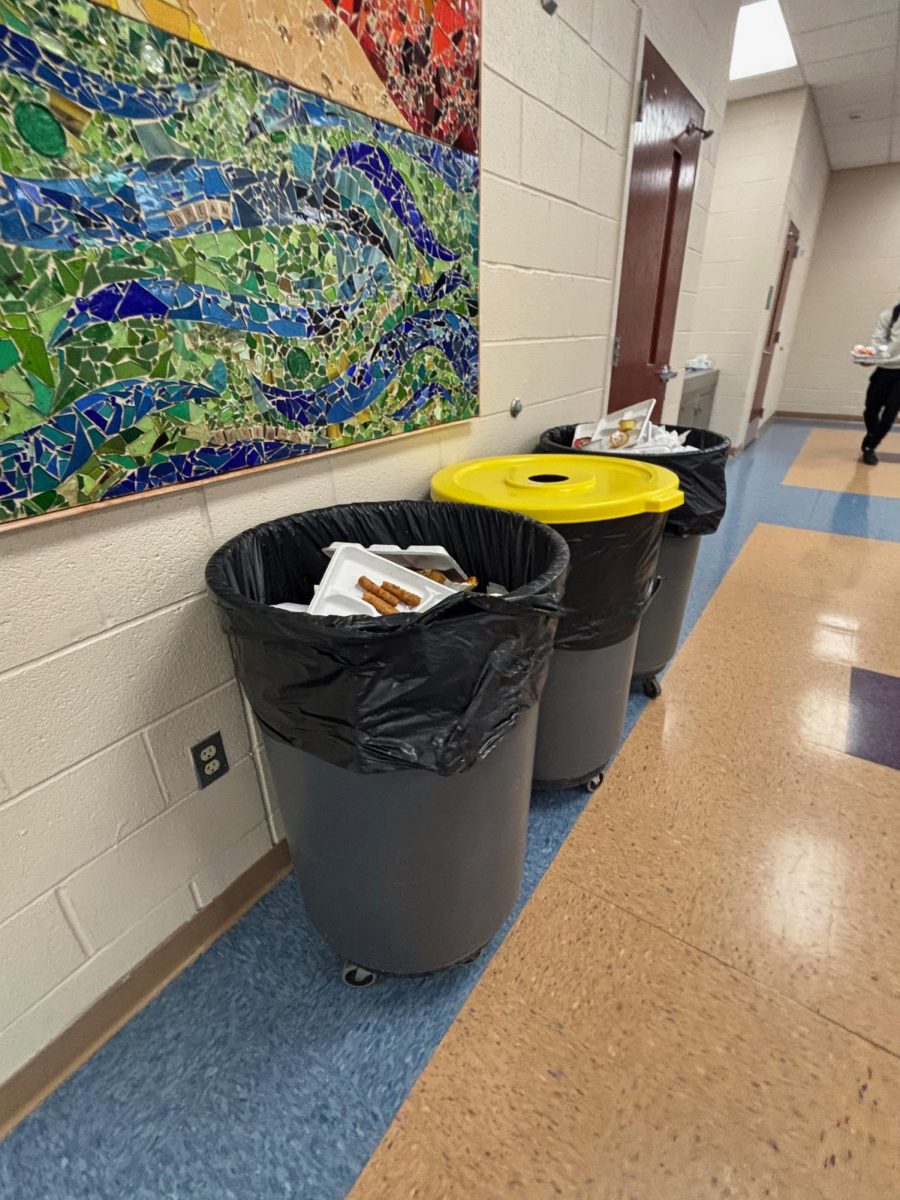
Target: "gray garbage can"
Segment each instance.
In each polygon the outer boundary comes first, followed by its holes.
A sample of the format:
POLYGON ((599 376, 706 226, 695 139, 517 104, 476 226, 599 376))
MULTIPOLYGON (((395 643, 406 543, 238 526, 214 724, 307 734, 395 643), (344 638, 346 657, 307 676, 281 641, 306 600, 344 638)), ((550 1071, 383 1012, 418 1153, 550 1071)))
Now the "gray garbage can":
POLYGON ((636 627, 629 635, 609 646, 598 648, 560 647, 556 650, 542 701, 534 768, 535 785, 540 788, 578 787, 586 784, 592 791, 601 784, 607 767, 619 746, 625 722, 638 633, 636 627))
POLYGON ((640 681, 645 693, 653 699, 662 693, 658 676, 665 668, 676 652, 689 596, 701 540, 700 535, 678 535, 664 532, 658 563, 659 586, 642 618, 632 670, 633 679, 640 681))
MULTIPOLYGON (((685 499, 684 505, 668 514, 658 562, 659 586, 641 621, 633 666, 633 676, 652 699, 662 694, 658 678, 677 650, 702 536, 716 532, 725 512, 727 500, 725 470, 730 448, 730 440, 709 430, 667 425, 667 429, 687 434, 688 452, 675 454, 644 454, 632 452, 627 457, 670 469, 678 476, 685 499)), ((550 454, 568 453, 604 455, 588 446, 572 449, 576 425, 566 425, 547 430, 541 437, 539 451, 550 454)))
POLYGON ((251 529, 223 546, 208 562, 206 579, 231 641, 237 673, 261 727, 302 898, 311 921, 345 961, 344 981, 357 986, 371 983, 379 972, 402 975, 423 974, 469 960, 491 939, 513 908, 521 885, 539 700, 549 668, 569 554, 564 540, 545 526, 510 513, 452 505, 400 501, 335 507, 292 516, 251 529), (315 617, 271 607, 283 601, 308 602, 328 563, 322 549, 335 541, 401 545, 441 545, 482 582, 476 592, 456 595, 423 614, 363 617, 315 617), (507 596, 485 594, 489 582, 501 584, 507 596))
POLYGON ((375 972, 412 976, 469 961, 490 941, 515 905, 522 881, 538 707, 527 710, 493 751, 461 775, 443 777, 421 770, 375 775, 353 774, 267 735, 265 743, 300 889, 309 918, 353 968, 363 964, 362 979, 375 972))
POLYGON ((560 532, 570 547, 571 562, 553 660, 541 710, 535 761, 535 783, 544 787, 597 786, 620 741, 624 725, 640 619, 652 595, 666 514, 683 501, 676 476, 666 469, 629 460, 608 458, 530 455, 473 461, 445 468, 431 480, 434 499, 491 504, 541 519, 560 532))

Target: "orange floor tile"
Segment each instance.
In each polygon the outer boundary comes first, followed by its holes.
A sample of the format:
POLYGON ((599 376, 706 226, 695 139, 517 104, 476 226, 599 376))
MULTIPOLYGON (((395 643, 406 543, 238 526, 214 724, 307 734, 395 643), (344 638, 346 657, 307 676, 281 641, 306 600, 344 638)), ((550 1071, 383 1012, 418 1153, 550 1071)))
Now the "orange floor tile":
POLYGON ((860 446, 864 431, 862 425, 846 429, 822 428, 813 429, 783 481, 784 485, 900 499, 900 425, 884 441, 878 451, 880 461, 878 467, 868 467, 860 461, 860 446))
POLYGON ((897 598, 900 593, 900 544, 759 525, 665 677, 663 696, 645 712, 610 772, 413 1091, 351 1194, 352 1200, 551 1200, 709 1200, 720 1197, 793 1200, 893 1200, 900 1195, 900 944, 896 931, 900 880, 900 786, 897 771, 844 754, 851 665, 900 674, 897 598))

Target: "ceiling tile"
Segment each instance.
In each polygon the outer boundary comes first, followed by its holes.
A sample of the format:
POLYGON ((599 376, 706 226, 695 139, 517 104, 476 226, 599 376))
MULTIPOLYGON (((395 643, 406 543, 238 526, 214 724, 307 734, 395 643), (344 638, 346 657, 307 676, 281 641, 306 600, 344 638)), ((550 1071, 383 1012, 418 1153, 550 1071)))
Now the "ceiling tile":
POLYGON ((814 92, 822 126, 826 129, 840 129, 857 126, 863 123, 893 117, 895 100, 891 97, 859 104, 845 104, 838 106, 823 105, 818 95, 814 92), (851 114, 859 119, 851 121, 851 114))
POLYGON ((891 141, 890 133, 875 137, 846 142, 842 139, 836 139, 826 134, 826 144, 830 161, 833 169, 840 169, 886 163, 890 159, 891 141))
POLYGON ((847 107, 857 104, 882 101, 893 97, 897 89, 893 74, 882 74, 841 83, 816 87, 814 91, 817 102, 823 109, 847 107))
POLYGON ((893 12, 861 20, 854 20, 810 32, 794 34, 793 40, 799 62, 804 68, 809 64, 897 45, 898 13, 895 7, 893 12))
POLYGON ((801 33, 845 22, 849 19, 859 19, 896 10, 896 4, 888 0, 781 0, 781 5, 789 28, 792 33, 801 33))
POLYGON ((838 129, 832 128, 827 130, 826 136, 829 146, 843 149, 852 147, 857 144, 869 146, 889 142, 891 137, 893 126, 893 118, 869 122, 861 122, 838 129))
POLYGON ((813 86, 847 83, 875 76, 893 73, 896 56, 896 44, 858 54, 852 54, 803 66, 803 70, 807 80, 813 86))

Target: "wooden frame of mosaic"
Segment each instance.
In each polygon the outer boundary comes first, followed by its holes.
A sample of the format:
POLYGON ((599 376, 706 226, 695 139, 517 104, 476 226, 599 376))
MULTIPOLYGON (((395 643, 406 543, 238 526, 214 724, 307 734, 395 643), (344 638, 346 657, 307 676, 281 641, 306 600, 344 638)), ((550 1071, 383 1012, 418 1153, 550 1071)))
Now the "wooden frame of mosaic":
POLYGON ((407 0, 406 42, 384 35, 401 6, 382 0, 302 0, 321 7, 331 32, 346 28, 370 57, 377 79, 388 78, 394 125, 205 49, 203 29, 190 23, 183 38, 109 9, 116 3, 141 16, 150 0, 42 0, 0 1, 0 529, 229 476, 470 419, 478 413, 478 160, 465 148, 477 142, 478 7, 474 0, 407 0), (434 83, 435 101, 422 104, 422 80, 434 83))

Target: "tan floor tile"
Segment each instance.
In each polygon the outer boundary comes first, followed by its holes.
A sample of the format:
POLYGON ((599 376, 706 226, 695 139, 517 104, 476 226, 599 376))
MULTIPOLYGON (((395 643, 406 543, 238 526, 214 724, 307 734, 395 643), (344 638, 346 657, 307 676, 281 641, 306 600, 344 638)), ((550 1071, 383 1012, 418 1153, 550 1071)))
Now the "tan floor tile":
POLYGON ((900 672, 897 601, 900 590, 900 546, 775 527, 758 527, 665 678, 663 695, 644 715, 456 1024, 451 1029, 353 1194, 353 1200, 435 1200, 566 1197, 576 1200, 710 1200, 714 1197, 798 1200, 897 1200, 900 1194, 900 1057, 900 1013, 900 938, 896 937, 900 860, 900 784, 897 772, 843 754, 851 665, 900 672))
POLYGON ((798 1200, 881 1200, 900 1194, 900 1142, 896 1118, 900 1102, 900 1063, 884 1053, 567 882, 552 869, 466 1008, 443 1042, 351 1196, 353 1200, 442 1200, 570 1197, 579 1200, 709 1200, 720 1197, 798 1200))
POLYGON ((715 594, 715 599, 733 596, 749 584, 755 584, 769 593, 801 597, 838 610, 846 605, 866 608, 876 612, 895 595, 900 568, 900 547, 898 543, 761 523, 755 529, 715 594))
MULTIPOLYGON (((900 882, 900 779, 896 771, 844 754, 849 707, 850 662, 885 669, 884 656, 897 664, 899 637, 893 632, 880 655, 854 625, 875 614, 875 600, 863 590, 841 617, 823 616, 833 599, 826 591, 812 602, 791 582, 808 571, 810 554, 818 542, 820 562, 832 566, 843 540, 849 555, 860 557, 857 539, 823 539, 821 535, 763 527, 756 531, 666 675, 662 697, 646 711, 556 863, 571 878, 805 1004, 900 1052, 900 940, 896 936, 897 892, 900 882), (783 590, 764 593, 756 569, 767 557, 779 563, 783 590), (770 619, 762 642, 752 613, 758 597, 765 596, 770 619)), ((877 559, 879 585, 900 564, 900 546, 883 545, 877 559)))
MULTIPOLYGON (((717 737, 702 744, 720 747, 726 734, 728 755, 737 760, 735 769, 756 778, 767 773, 770 753, 775 749, 830 748, 844 750, 850 673, 852 665, 900 675, 900 630, 897 618, 897 597, 900 593, 900 545, 759 525, 685 643, 665 679, 662 705, 665 718, 659 737, 692 739, 698 723, 714 729, 717 737), (851 571, 840 560, 842 549, 852 564, 851 571)), ((830 769, 857 771, 856 761, 826 755, 830 769)), ((619 758, 640 752, 633 737, 619 758)), ((659 722, 661 714, 653 709, 639 724, 659 722)))
POLYGON ((813 429, 783 481, 785 485, 900 499, 900 430, 889 435, 878 451, 881 461, 875 469, 860 462, 860 445, 863 434, 861 426, 846 430, 825 428, 813 429))
MULTIPOLYGON (((676 667, 664 678, 664 736, 694 741, 701 726, 708 738, 727 731, 741 740, 740 757, 757 775, 760 770, 757 752, 764 757, 772 741, 842 750, 846 742, 851 667, 844 661, 820 657, 797 648, 786 658, 771 634, 761 641, 748 629, 734 631, 726 645, 719 636, 730 623, 720 615, 697 631, 697 640, 685 647, 676 667)), ((800 619, 786 614, 780 630, 782 638, 794 637, 801 646, 810 632, 800 619)), ((729 741, 729 752, 733 755, 737 747, 729 741)), ((656 715, 649 723, 654 724, 661 718, 656 715)))
MULTIPOLYGON (((837 786, 845 785, 897 804, 900 787, 896 770, 847 755, 841 747, 847 720, 847 703, 832 692, 833 704, 822 703, 823 692, 811 692, 808 702, 798 696, 796 712, 788 719, 767 707, 753 708, 766 689, 744 684, 729 697, 710 686, 709 691, 721 697, 719 705, 693 700, 690 708, 681 701, 681 689, 667 675, 661 699, 655 702, 653 713, 645 715, 631 737, 635 740, 628 757, 621 752, 606 776, 611 784, 630 762, 637 770, 647 770, 650 787, 669 786, 668 777, 677 768, 684 798, 702 794, 701 778, 717 778, 726 786, 731 782, 755 793, 782 794, 789 805, 808 795, 814 779, 820 776, 837 786), (639 747, 649 756, 642 762, 637 756, 639 747)), ((703 680, 702 668, 697 669, 696 679, 703 680)))
MULTIPOLYGON (((900 544, 761 524, 756 528, 695 628, 695 632, 714 623, 720 641, 718 655, 759 657, 770 652, 783 662, 785 653, 799 651, 860 666, 900 673, 900 637, 896 617, 896 598, 900 591, 900 544), (787 642, 782 626, 791 621, 790 638, 787 642)), ((695 639, 693 635, 678 657, 680 661, 695 639)))
POLYGON ((871 772, 883 772, 881 795, 848 779, 853 767, 836 777, 809 754, 793 777, 777 757, 762 780, 736 777, 726 752, 695 754, 686 745, 659 752, 651 768, 648 755, 617 762, 555 862, 555 870, 804 1004, 900 1053, 900 941, 896 934, 900 810, 895 772, 871 765, 871 772))

